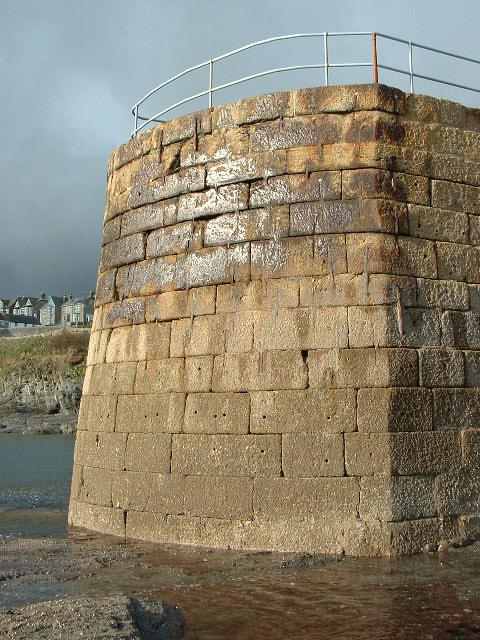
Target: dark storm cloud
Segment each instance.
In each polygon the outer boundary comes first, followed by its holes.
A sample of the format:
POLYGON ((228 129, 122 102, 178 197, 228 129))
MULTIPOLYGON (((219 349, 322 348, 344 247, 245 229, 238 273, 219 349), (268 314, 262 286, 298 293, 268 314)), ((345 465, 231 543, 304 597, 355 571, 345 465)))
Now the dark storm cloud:
MULTIPOLYGON (((1 83, 0 118, 0 297, 36 293, 45 289, 54 294, 83 292, 94 288, 104 200, 104 184, 107 158, 112 148, 128 138, 131 129, 130 106, 150 88, 182 68, 253 40, 289 32, 335 30, 378 29, 478 57, 478 9, 472 1, 451 3, 426 1, 387 2, 378 0, 325 0, 279 1, 265 0, 221 1, 177 0, 84 0, 78 3, 71 0, 0 0, 0 79, 1 83)), ((274 52, 263 54, 262 65, 275 66, 276 60, 274 52)), ((235 96, 233 92, 222 96, 223 102, 235 96)), ((291 46, 291 55, 299 53, 291 46)), ((351 52, 344 50, 345 60, 351 52)), ((245 86, 245 94, 253 91, 245 86)))

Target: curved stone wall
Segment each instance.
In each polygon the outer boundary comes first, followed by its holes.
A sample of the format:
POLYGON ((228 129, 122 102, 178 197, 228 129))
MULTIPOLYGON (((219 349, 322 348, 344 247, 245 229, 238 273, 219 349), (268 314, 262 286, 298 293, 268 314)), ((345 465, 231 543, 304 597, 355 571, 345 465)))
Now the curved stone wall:
POLYGON ((413 552, 447 537, 479 534, 480 359, 479 146, 479 112, 443 100, 411 95, 378 84, 307 89, 266 95, 176 118, 133 138, 113 152, 109 162, 107 200, 94 320, 78 428, 69 522, 74 525, 145 540, 212 546, 371 555, 413 552))

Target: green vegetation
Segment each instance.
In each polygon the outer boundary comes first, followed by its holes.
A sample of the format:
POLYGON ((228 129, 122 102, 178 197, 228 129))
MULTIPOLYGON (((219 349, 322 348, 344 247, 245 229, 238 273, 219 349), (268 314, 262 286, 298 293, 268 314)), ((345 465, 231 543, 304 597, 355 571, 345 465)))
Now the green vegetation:
POLYGON ((78 369, 78 374, 83 373, 88 347, 89 331, 65 331, 63 332, 49 335, 8 338, 0 338, 0 369, 7 370, 39 366, 55 362, 63 362, 68 366, 78 369))

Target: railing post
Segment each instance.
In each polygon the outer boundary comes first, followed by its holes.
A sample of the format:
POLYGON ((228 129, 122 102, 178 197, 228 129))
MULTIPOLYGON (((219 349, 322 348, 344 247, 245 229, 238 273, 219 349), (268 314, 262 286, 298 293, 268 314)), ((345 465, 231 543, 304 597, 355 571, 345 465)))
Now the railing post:
POLYGON ((414 86, 413 65, 413 50, 412 41, 409 41, 408 46, 409 63, 410 81, 410 92, 414 94, 414 86))
POLYGON ((328 43, 327 41, 328 37, 328 33, 324 31, 324 70, 325 86, 329 86, 328 67, 328 43))
POLYGON ((374 31, 372 34, 372 61, 373 79, 373 83, 378 83, 378 72, 377 57, 376 34, 374 31))
POLYGON ((134 107, 134 128, 133 135, 136 135, 138 126, 138 105, 137 103, 134 107))
POLYGON ((209 108, 211 108, 213 103, 212 91, 213 85, 213 61, 211 58, 209 61, 209 108))

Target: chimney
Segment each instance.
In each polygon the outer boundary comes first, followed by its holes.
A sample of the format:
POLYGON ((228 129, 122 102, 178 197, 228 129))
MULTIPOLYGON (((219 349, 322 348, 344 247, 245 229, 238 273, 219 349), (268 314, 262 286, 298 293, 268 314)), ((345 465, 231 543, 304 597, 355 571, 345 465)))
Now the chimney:
POLYGON ((69 294, 68 299, 70 301, 74 300, 73 299, 73 294, 69 294))
POLYGON ((40 298, 41 300, 45 300, 46 298, 46 294, 45 292, 41 292, 40 294, 40 298))

